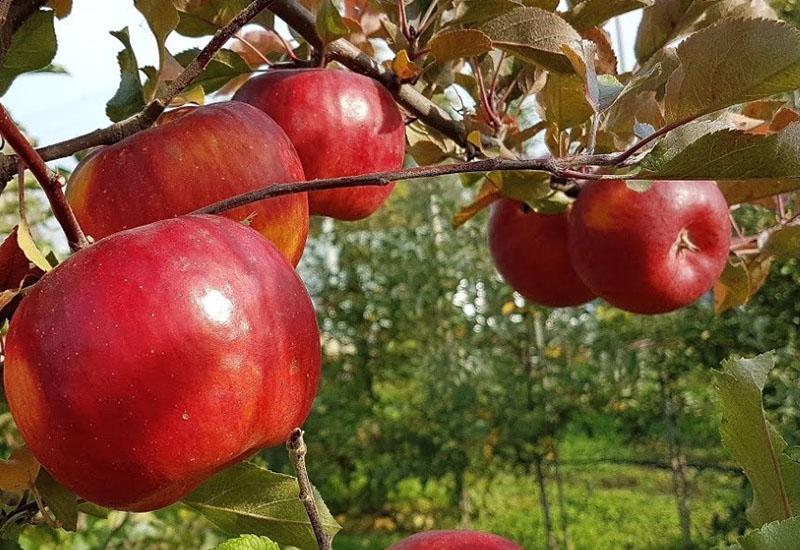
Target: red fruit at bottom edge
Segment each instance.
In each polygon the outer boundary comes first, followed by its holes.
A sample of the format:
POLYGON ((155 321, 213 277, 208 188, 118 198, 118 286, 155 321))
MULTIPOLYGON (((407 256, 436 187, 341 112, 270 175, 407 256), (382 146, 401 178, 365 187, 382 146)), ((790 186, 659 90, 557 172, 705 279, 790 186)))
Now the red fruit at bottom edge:
MULTIPOLYGON (((265 112, 278 123, 290 138, 302 162, 306 178, 312 180, 402 169, 404 158, 405 136, 404 120, 392 96, 383 86, 372 79, 349 71, 329 69, 302 69, 298 70, 273 70, 250 79, 234 95, 235 100, 249 103, 265 112)), ((309 213, 349 221, 362 219, 374 213, 387 199, 394 187, 394 183, 384 186, 364 186, 309 192, 309 213)))
POLYGON ((515 543, 501 537, 492 534, 465 530, 451 530, 449 531, 434 531, 419 533, 405 539, 391 546, 388 550, 525 550, 515 543))
POLYGON ((7 339, 4 381, 10 410, 30 450, 46 470, 65 487, 91 502, 118 509, 144 511, 172 504, 224 466, 241 460, 258 449, 283 443, 291 430, 305 421, 316 393, 320 371, 319 334, 311 301, 298 276, 274 245, 244 225, 216 216, 189 216, 162 221, 112 235, 79 252, 45 275, 22 302, 11 322, 7 339))
POLYGON ((728 257, 731 238, 728 206, 716 183, 711 181, 655 181, 649 190, 642 192, 633 191, 621 180, 592 182, 583 188, 574 206, 570 220, 569 238, 572 263, 585 284, 612 305, 631 312, 647 314, 664 313, 689 305, 710 289, 723 271, 728 257))
POLYGON ((534 212, 523 203, 505 198, 492 204, 488 228, 489 248, 498 271, 506 282, 527 299, 535 303, 551 307, 562 307, 580 305, 597 297, 580 279, 571 264, 568 247, 568 217, 566 213, 556 214, 542 214, 534 212))

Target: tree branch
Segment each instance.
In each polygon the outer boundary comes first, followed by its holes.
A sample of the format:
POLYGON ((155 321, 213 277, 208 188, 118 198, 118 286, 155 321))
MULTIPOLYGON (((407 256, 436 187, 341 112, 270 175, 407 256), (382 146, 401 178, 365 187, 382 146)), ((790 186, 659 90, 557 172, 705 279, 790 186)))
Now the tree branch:
POLYGON ((31 171, 43 189, 47 197, 56 218, 66 234, 70 247, 74 251, 84 247, 89 244, 62 190, 64 179, 59 175, 51 171, 13 121, 4 107, 0 103, 0 133, 14 150, 18 156, 31 171))
MULTIPOLYGON (((408 84, 401 84, 392 72, 382 67, 351 43, 344 39, 339 39, 327 45, 327 54, 329 58, 335 60, 354 71, 377 80, 392 92, 399 104, 411 112, 423 122, 442 133, 462 147, 471 148, 467 140, 467 132, 463 123, 454 119, 445 111, 408 84)), ((314 16, 304 7, 294 0, 276 0, 269 9, 295 30, 314 48, 321 51, 325 46, 317 33, 314 16)))
MULTIPOLYGON (((217 31, 209 42, 169 86, 164 93, 148 104, 143 111, 125 120, 62 142, 44 147, 38 150, 39 156, 46 161, 67 157, 79 151, 95 146, 112 144, 150 127, 171 101, 198 77, 225 43, 248 22, 264 9, 269 7, 277 0, 255 0, 228 23, 217 31)), ((0 165, 0 182, 6 182, 14 175, 17 159, 13 156, 4 156, 0 165)))
POLYGON ((331 538, 325 530, 314 498, 312 485, 309 478, 305 462, 307 448, 304 441, 302 429, 296 428, 290 435, 286 445, 289 453, 290 460, 298 476, 299 489, 299 498, 306 510, 319 550, 332 550, 331 538))
MULTIPOLYGON (((535 159, 513 160, 494 158, 468 162, 416 167, 408 169, 351 176, 296 182, 273 184, 269 186, 223 200, 193 212, 197 214, 216 214, 268 198, 297 193, 360 186, 385 186, 396 180, 409 180, 465 173, 519 170, 535 170, 548 172, 559 178, 589 180, 626 179, 625 175, 605 175, 579 172, 565 167, 557 160, 549 157, 535 159)), ((592 164, 591 159, 605 160, 605 154, 592 157, 575 157, 569 160, 585 165, 592 164)))

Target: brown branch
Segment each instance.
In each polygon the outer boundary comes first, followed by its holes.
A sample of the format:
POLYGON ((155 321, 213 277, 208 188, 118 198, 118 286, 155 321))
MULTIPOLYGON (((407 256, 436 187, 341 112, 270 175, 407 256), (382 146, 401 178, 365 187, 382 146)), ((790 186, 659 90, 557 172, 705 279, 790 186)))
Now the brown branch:
POLYGON ((4 26, 6 22, 11 5, 13 2, 13 0, 0 0, 0 27, 4 26))
MULTIPOLYGON (((276 184, 223 200, 193 212, 197 214, 216 214, 265 199, 285 195, 311 191, 360 186, 385 186, 396 180, 409 180, 465 173, 519 170, 533 170, 546 171, 560 178, 586 180, 629 179, 629 176, 604 175, 578 172, 564 167, 558 161, 549 157, 536 159, 516 160, 494 158, 462 163, 416 167, 408 169, 334 178, 276 184)), ((589 162, 589 157, 578 160, 589 162)), ((598 156, 600 160, 606 156, 598 156)))
MULTIPOLYGON (((62 142, 44 147, 38 150, 39 156, 46 161, 66 157, 85 149, 96 146, 112 144, 150 127, 171 101, 198 77, 225 43, 232 37, 249 21, 264 9, 268 7, 277 0, 255 0, 227 24, 216 32, 210 41, 186 67, 170 85, 164 93, 147 105, 143 111, 125 120, 62 142)), ((0 165, 0 182, 6 182, 14 175, 17 159, 13 156, 4 156, 0 165)))
MULTIPOLYGON (((327 45, 326 51, 329 58, 337 61, 349 69, 377 80, 392 92, 399 104, 416 116, 423 122, 442 133, 464 148, 472 148, 467 140, 467 132, 463 123, 454 119, 445 111, 408 84, 401 84, 392 72, 382 67, 351 43, 342 38, 327 45)), ((276 0, 269 9, 296 31, 315 49, 321 52, 325 45, 317 34, 314 17, 307 9, 293 0, 276 0)))
POLYGON ((297 427, 290 435, 286 444, 291 462, 298 476, 299 492, 299 498, 305 509, 311 525, 319 550, 332 550, 332 543, 330 535, 325 530, 314 497, 312 485, 310 481, 305 462, 307 448, 303 438, 303 430, 297 427))
POLYGON ((63 178, 49 169, 41 157, 32 146, 13 121, 4 107, 0 103, 0 133, 24 163, 31 171, 45 192, 55 216, 67 237, 70 247, 73 251, 84 247, 89 244, 62 190, 63 178))

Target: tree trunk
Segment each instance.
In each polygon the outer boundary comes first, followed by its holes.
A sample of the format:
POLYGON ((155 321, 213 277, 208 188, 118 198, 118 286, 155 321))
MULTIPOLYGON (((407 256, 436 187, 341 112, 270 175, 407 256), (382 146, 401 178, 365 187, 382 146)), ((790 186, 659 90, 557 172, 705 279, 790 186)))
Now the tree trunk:
POLYGON ((571 550, 572 546, 569 535, 569 528, 568 513, 566 508, 565 497, 563 487, 563 481, 560 472, 558 457, 553 461, 554 475, 556 481, 558 501, 560 525, 562 533, 563 548, 566 550, 571 550))
POLYGON ((465 468, 457 475, 456 488, 458 496, 458 507, 460 519, 460 527, 463 529, 468 529, 471 524, 472 504, 468 489, 467 478, 467 472, 465 468))
POLYGON ((537 455, 534 459, 535 474, 539 490, 539 499, 542 512, 544 529, 545 530, 546 546, 548 550, 557 550, 554 534, 550 506, 546 488, 546 483, 542 466, 542 457, 537 455))
POLYGON ((662 371, 660 378, 660 387, 668 442, 669 462, 672 473, 672 483, 675 496, 683 543, 683 548, 689 549, 694 547, 691 536, 691 516, 688 498, 688 486, 685 471, 686 460, 682 453, 677 426, 675 406, 664 375, 662 371))

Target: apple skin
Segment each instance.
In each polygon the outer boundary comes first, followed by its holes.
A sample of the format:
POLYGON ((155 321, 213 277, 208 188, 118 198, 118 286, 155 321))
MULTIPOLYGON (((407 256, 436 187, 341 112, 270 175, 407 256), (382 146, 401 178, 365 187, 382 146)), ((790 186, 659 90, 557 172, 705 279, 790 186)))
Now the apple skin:
POLYGON ((588 287, 611 304, 621 309, 640 314, 656 314, 669 312, 691 304, 711 288, 724 269, 729 253, 731 234, 728 206, 715 181, 654 181, 650 190, 639 192, 629 189, 623 180, 589 182, 581 191, 572 211, 569 232, 571 258, 576 270, 588 287))
MULTIPOLYGON (((234 99, 252 104, 265 112, 283 128, 296 148, 308 180, 358 175, 373 172, 396 170, 403 167, 405 147, 404 120, 393 98, 385 88, 370 78, 348 71, 327 69, 302 69, 298 70, 274 70, 248 80, 234 95, 234 99)), ((363 219, 375 212, 387 199, 394 187, 393 183, 386 186, 364 186, 309 192, 309 213, 347 221, 363 219)))
POLYGON ((464 530, 442 530, 417 533, 390 546, 388 550, 524 550, 520 545, 493 534, 464 530))
POLYGON ((84 499, 116 509, 147 512, 177 501, 217 471, 263 448, 283 443, 291 430, 305 422, 316 394, 320 372, 319 334, 312 303, 296 272, 271 243, 243 225, 218 216, 192 215, 158 222, 112 235, 72 256, 48 274, 26 295, 10 324, 6 346, 4 381, 9 406, 21 434, 40 463, 58 481, 84 499))
MULTIPOLYGON (((84 231, 96 239, 130 228, 188 213, 223 199, 277 183, 305 180, 302 166, 289 139, 276 123, 252 106, 238 102, 224 102, 168 112, 157 125, 114 144, 96 149, 78 164, 69 181, 67 196, 84 231)), ((251 216, 250 226, 272 241, 292 264, 296 265, 302 255, 308 231, 308 207, 306 194, 296 194, 265 200, 228 211, 225 216, 239 222, 251 216)))
POLYGON ((563 307, 581 305, 597 297, 580 279, 571 264, 568 246, 568 213, 554 214, 543 214, 534 212, 523 203, 504 197, 492 205, 488 225, 488 241, 490 251, 498 272, 509 285, 531 302, 550 307, 563 307))

